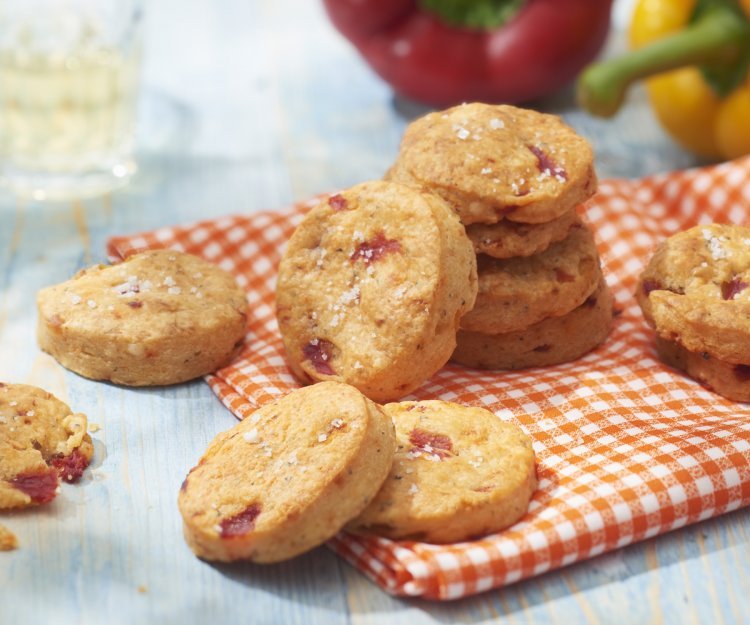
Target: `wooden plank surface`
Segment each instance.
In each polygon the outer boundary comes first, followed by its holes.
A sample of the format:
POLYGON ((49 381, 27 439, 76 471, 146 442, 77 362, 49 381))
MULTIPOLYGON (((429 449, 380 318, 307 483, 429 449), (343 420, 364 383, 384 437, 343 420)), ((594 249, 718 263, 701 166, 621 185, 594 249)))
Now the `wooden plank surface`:
MULTIPOLYGON (((152 390, 134 390, 88 381, 66 371, 36 348, 34 298, 39 287, 64 280, 86 264, 103 261, 107 236, 213 216, 282 206, 293 200, 380 176, 392 160, 408 116, 423 109, 398 101, 330 27, 319 3, 311 0, 194 2, 165 0, 149 5, 145 78, 139 156, 141 171, 130 187, 109 197, 77 203, 35 204, 0 195, 0 380, 43 385, 102 428, 95 433, 95 461, 80 485, 66 485, 51 506, 0 516, 19 537, 21 549, 0 556, 0 623, 302 623, 306 624, 539 623, 750 623, 750 510, 741 510, 510 587, 449 604, 391 598, 325 548, 279 566, 213 565, 195 559, 183 542, 176 497, 181 480, 215 434, 235 422, 202 381, 152 390)), ((638 176, 696 164, 666 139, 650 115, 641 94, 613 123, 594 120, 576 110, 567 94, 539 105, 562 114, 594 143, 600 176, 638 176)))

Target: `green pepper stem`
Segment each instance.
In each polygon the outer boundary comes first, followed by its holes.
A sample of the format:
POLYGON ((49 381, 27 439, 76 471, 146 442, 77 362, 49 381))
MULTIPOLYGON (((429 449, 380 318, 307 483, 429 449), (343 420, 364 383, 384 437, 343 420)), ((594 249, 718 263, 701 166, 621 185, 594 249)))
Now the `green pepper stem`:
POLYGON ((682 31, 625 55, 590 66, 580 77, 577 85, 579 103, 591 113, 604 117, 611 117, 619 110, 629 86, 637 80, 667 71, 687 66, 699 65, 730 64, 741 61, 750 43, 750 23, 742 16, 725 6, 719 5, 706 11, 699 19, 682 31))
POLYGON ((524 0, 419 0, 418 4, 428 11, 439 17, 445 23, 460 27, 479 30, 491 30, 501 27, 511 19, 522 7, 524 0))

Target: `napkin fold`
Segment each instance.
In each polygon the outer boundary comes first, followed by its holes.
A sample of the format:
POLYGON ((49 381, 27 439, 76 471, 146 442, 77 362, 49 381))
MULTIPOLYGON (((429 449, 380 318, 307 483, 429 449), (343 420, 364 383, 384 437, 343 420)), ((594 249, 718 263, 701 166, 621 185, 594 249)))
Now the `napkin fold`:
MULTIPOLYGON (((539 485, 525 517, 509 530, 478 540, 448 546, 338 534, 328 545, 390 593, 446 600, 467 596, 567 565, 750 504, 750 405, 728 401, 660 362, 633 294, 638 276, 657 243, 673 233, 701 223, 718 222, 747 224, 750 213, 750 157, 714 166, 659 175, 637 180, 605 180, 585 208, 585 218, 595 231, 607 281, 614 294, 618 313, 612 333, 601 347, 573 363, 511 372, 486 372, 448 364, 409 398, 446 400, 489 408, 501 419, 516 422, 533 438, 539 485)), ((109 239, 108 253, 113 262, 142 249, 171 248, 197 254, 233 273, 246 291, 251 310, 245 347, 235 361, 205 379, 221 400, 240 420, 260 406, 300 386, 287 368, 274 312, 275 275, 287 239, 316 199, 279 210, 227 217, 109 239)))

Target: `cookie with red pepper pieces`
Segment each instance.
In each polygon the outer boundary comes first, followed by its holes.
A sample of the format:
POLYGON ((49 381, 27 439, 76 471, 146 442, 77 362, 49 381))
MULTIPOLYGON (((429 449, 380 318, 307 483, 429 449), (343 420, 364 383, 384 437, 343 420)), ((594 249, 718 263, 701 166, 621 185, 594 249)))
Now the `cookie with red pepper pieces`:
POLYGON ((596 289, 601 279, 600 262, 593 235, 589 228, 580 221, 573 226, 565 239, 551 245, 543 252, 531 256, 497 259, 481 254, 478 259, 479 290, 474 308, 461 319, 461 329, 488 334, 499 334, 522 330, 549 317, 564 315, 581 305, 596 289))
POLYGON ((386 175, 389 179, 422 188, 440 195, 453 207, 465 225, 478 223, 493 224, 505 219, 524 223, 539 224, 558 218, 593 195, 597 183, 593 163, 593 152, 588 142, 556 116, 511 106, 472 103, 429 114, 411 123, 405 132, 397 159, 386 175))
POLYGON ((578 307, 565 315, 547 318, 527 328, 513 332, 498 334, 489 334, 460 330, 457 336, 457 346, 451 360, 460 364, 481 369, 515 369, 539 366, 547 366, 575 360, 598 346, 608 335, 612 325, 613 311, 613 297, 603 278, 597 290, 578 307))
POLYGON ((746 364, 750 350, 750 250, 750 228, 736 225, 712 224, 694 227, 671 236, 659 245, 639 279, 637 298, 647 322, 666 340, 675 340, 692 352, 707 352, 731 363, 746 364))
POLYGON ((474 247, 476 254, 483 254, 497 258, 505 258, 530 256, 544 251, 553 243, 560 241, 566 238, 571 228, 579 222, 578 214, 574 208, 560 216, 548 222, 540 224, 527 224, 506 220, 502 220, 494 224, 473 224, 466 226, 466 232, 474 247))
POLYGON ((687 371, 688 375, 706 380, 720 394, 730 393, 733 398, 743 395, 744 382, 740 379, 736 390, 733 380, 738 372, 741 379, 750 360, 750 228, 736 225, 712 224, 693 227, 670 237, 660 244, 640 277, 636 294, 646 320, 662 340, 659 352, 667 362, 687 371), (719 374, 729 376, 725 383, 717 383, 719 374))
POLYGON ((308 213, 291 238, 280 264, 277 287, 277 317, 289 364, 295 375, 302 381, 339 380, 353 385, 376 402, 398 399, 416 388, 446 363, 455 346, 455 335, 461 318, 474 304, 477 286, 475 255, 462 225, 444 201, 434 195, 399 184, 377 181, 364 183, 327 198, 308 213))
POLYGON ((396 429, 397 449, 390 475, 371 503, 346 529, 358 533, 376 534, 394 539, 442 543, 458 542, 497 532, 513 524, 523 516, 536 486, 535 458, 530 439, 516 425, 502 421, 485 409, 442 401, 388 403, 383 409, 393 418, 396 429))
POLYGON ((94 267, 80 271, 72 280, 43 289, 38 295, 38 320, 37 333, 39 345, 65 367, 85 377, 130 386, 142 386, 176 384, 209 373, 228 363, 241 348, 246 330, 247 306, 245 295, 231 274, 196 256, 172 250, 153 250, 132 255, 119 264, 94 267))
POLYGON ((387 414, 353 387, 339 382, 322 382, 298 390, 262 407, 231 429, 217 436, 183 483, 178 500, 187 542, 196 555, 207 560, 229 561, 246 559, 261 563, 278 562, 312 549, 330 538, 368 505, 388 475, 395 450, 394 425, 387 414))
POLYGON ((87 432, 87 419, 85 415, 72 412, 67 405, 46 391, 30 385, 0 383, 0 509, 21 508, 49 502, 56 496, 59 478, 69 482, 77 482, 93 456, 93 443, 87 432))
POLYGON ((750 364, 733 364, 711 355, 707 352, 693 352, 686 349, 676 341, 669 341, 657 336, 656 341, 657 351, 663 362, 686 373, 690 377, 696 380, 710 390, 730 400, 740 402, 750 402, 750 364))

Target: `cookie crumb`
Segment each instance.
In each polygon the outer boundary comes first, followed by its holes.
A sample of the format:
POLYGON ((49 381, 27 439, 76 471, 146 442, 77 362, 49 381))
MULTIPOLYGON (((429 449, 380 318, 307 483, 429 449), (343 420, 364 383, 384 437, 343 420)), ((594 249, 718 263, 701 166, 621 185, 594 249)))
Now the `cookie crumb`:
POLYGON ((18 548, 18 542, 17 538, 13 532, 4 526, 0 524, 0 551, 10 551, 14 550, 18 548))

